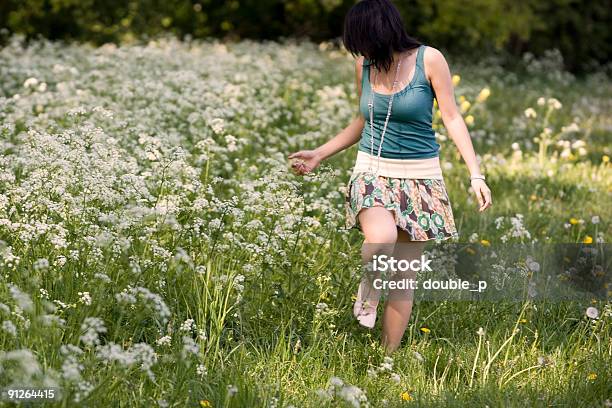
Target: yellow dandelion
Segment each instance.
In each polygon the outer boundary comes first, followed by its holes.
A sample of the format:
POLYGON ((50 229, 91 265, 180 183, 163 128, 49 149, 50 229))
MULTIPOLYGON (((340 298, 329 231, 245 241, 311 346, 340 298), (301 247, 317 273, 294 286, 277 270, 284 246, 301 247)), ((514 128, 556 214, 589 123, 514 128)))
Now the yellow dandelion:
POLYGON ((579 224, 577 223, 579 222, 578 219, 572 217, 571 219, 570 217, 569 223, 573 225, 579 224))
POLYGON ((537 200, 537 196, 534 194, 533 193, 530 197, 531 202, 532 201, 536 201, 537 200))
POLYGON ((490 241, 486 240, 487 239, 482 239, 480 242, 482 245, 487 247, 490 246, 490 241))
POLYGON ((477 101, 481 103, 483 102, 490 96, 491 92, 489 88, 488 87, 484 87, 480 92, 477 98, 477 101))
POLYGON ((412 401, 413 399, 413 397, 406 391, 404 391, 401 395, 401 399, 404 401, 412 401))
POLYGON ((422 331, 422 332, 427 334, 430 333, 431 330, 430 329, 426 327, 423 327, 419 329, 422 331))
POLYGON ((592 237, 588 235, 587 234, 583 240, 583 243, 588 244, 594 243, 593 242, 593 237, 592 237))
POLYGON ((460 107, 461 113, 464 113, 468 111, 471 106, 471 104, 469 101, 465 100, 466 101, 461 102, 460 107))
POLYGON ((610 161, 610 157, 607 155, 603 155, 602 158, 602 162, 607 163, 610 161))
POLYGON ((208 408, 212 407, 212 404, 207 400, 200 400, 199 403, 202 408, 208 408))
POLYGON ((519 322, 524 324, 525 323, 529 322, 528 321, 528 320, 523 318, 522 320, 521 318, 519 322))
POLYGON ((452 76, 452 82, 454 86, 457 86, 459 83, 461 79, 462 78, 458 75, 456 74, 452 76))
POLYGON ((465 123, 469 126, 473 125, 474 123, 474 119, 473 115, 467 115, 465 118, 465 123))
POLYGON ((172 24, 172 18, 168 17, 163 17, 161 21, 162 26, 167 28, 168 27, 172 24))
POLYGON ((592 381, 596 380, 598 376, 597 375, 596 373, 592 372, 587 375, 587 379, 591 381, 592 381))

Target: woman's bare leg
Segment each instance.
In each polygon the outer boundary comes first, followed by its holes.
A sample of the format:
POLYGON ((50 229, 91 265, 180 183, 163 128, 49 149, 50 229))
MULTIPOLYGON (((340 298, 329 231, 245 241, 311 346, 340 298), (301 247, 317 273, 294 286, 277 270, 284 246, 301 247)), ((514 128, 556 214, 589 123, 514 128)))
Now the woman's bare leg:
MULTIPOLYGON (((382 320, 383 322, 383 329, 381 342, 388 354, 392 353, 399 347, 410 318, 413 304, 413 289, 396 289, 389 291, 389 295, 385 307, 382 320)), ((397 259, 413 260, 421 257, 426 242, 410 241, 408 234, 402 230, 398 230, 397 244, 393 256, 397 259)), ((399 272, 392 278, 397 280, 406 279, 416 279, 416 272, 410 271, 399 272)))
MULTIPOLYGON (((383 254, 392 255, 394 246, 397 239, 397 229, 393 215, 390 211, 382 207, 373 207, 361 210, 358 216, 365 239, 361 249, 362 263, 366 267, 372 260, 374 255, 379 254, 383 254)), ((354 308, 354 312, 361 324, 367 327, 373 327, 376 317, 376 307, 380 298, 381 290, 373 288, 373 280, 379 275, 375 272, 365 272, 360 285, 360 292, 354 308)))

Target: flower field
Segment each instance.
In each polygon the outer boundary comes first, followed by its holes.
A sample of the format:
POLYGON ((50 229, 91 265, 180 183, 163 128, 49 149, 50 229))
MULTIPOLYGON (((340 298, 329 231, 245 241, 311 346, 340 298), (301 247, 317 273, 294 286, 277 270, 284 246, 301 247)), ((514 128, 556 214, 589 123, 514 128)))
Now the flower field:
MULTIPOLYGON (((425 302, 416 304, 401 350, 387 358, 378 345, 379 327, 371 332, 358 326, 351 312, 359 278, 361 234, 344 228, 344 193, 357 148, 336 155, 315 172, 302 178, 290 172, 288 153, 317 146, 342 130, 357 112, 353 57, 329 44, 258 42, 223 43, 161 39, 142 45, 89 47, 37 40, 27 46, 16 36, 0 52, 0 387, 56 388, 60 396, 48 406, 272 407, 487 406, 612 406, 612 305, 602 300, 563 302, 425 302)), ((542 59, 524 58, 520 71, 507 71, 493 57, 474 62, 449 60, 457 98, 493 194, 493 208, 480 215, 469 187, 469 174, 443 127, 438 113, 435 117, 444 175, 462 243, 609 243, 612 231, 612 83, 602 74, 578 79, 560 69, 557 54, 542 59)), ((600 283, 607 286, 611 276, 607 270, 600 283)))

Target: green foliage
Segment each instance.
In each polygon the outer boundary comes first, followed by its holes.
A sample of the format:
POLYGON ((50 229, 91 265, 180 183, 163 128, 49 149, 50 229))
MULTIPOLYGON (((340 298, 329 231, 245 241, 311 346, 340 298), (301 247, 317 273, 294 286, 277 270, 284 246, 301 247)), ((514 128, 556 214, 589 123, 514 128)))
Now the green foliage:
POLYGON ((471 0, 459 2, 450 0, 439 0, 435 2, 418 0, 417 3, 423 14, 419 26, 419 31, 422 35, 442 43, 466 49, 477 48, 486 45, 492 45, 498 48, 504 46, 513 35, 523 39, 527 39, 535 17, 527 3, 502 0, 495 1, 485 0, 471 0))
MULTIPOLYGON (((39 34, 52 39, 78 39, 99 44, 111 41, 128 41, 165 32, 202 38, 209 36, 218 37, 271 39, 281 36, 306 36, 318 41, 341 36, 344 14, 355 2, 347 0, 253 0, 214 2, 210 0, 6 0, 0 3, 0 27, 31 36, 39 34)), ((407 2, 395 1, 404 17, 409 33, 439 47, 478 57, 484 51, 507 50, 513 58, 526 51, 541 55, 548 49, 558 48, 563 54, 567 69, 576 72, 595 70, 600 63, 609 63, 612 44, 609 27, 612 10, 606 3, 583 0, 516 1, 508 0, 467 0, 459 2, 451 0, 414 0, 407 2)))
POLYGON ((523 49, 528 48, 534 52, 539 53, 553 45, 562 51, 567 68, 575 71, 586 70, 591 70, 601 62, 610 63, 612 51, 612 42, 610 24, 612 17, 612 8, 610 2, 571 0, 550 0, 545 2, 533 1, 533 9, 538 17, 538 24, 533 28, 528 44, 522 42, 523 49))

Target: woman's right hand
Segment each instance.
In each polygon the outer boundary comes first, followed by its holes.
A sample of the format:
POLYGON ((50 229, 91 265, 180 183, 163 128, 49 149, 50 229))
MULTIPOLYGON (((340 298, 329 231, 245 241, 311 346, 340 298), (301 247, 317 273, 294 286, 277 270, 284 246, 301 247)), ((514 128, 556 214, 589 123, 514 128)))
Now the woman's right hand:
POLYGON ((288 159, 296 159, 291 165, 295 172, 302 175, 308 173, 312 171, 320 165, 321 159, 316 151, 317 150, 303 150, 289 155, 288 159))

